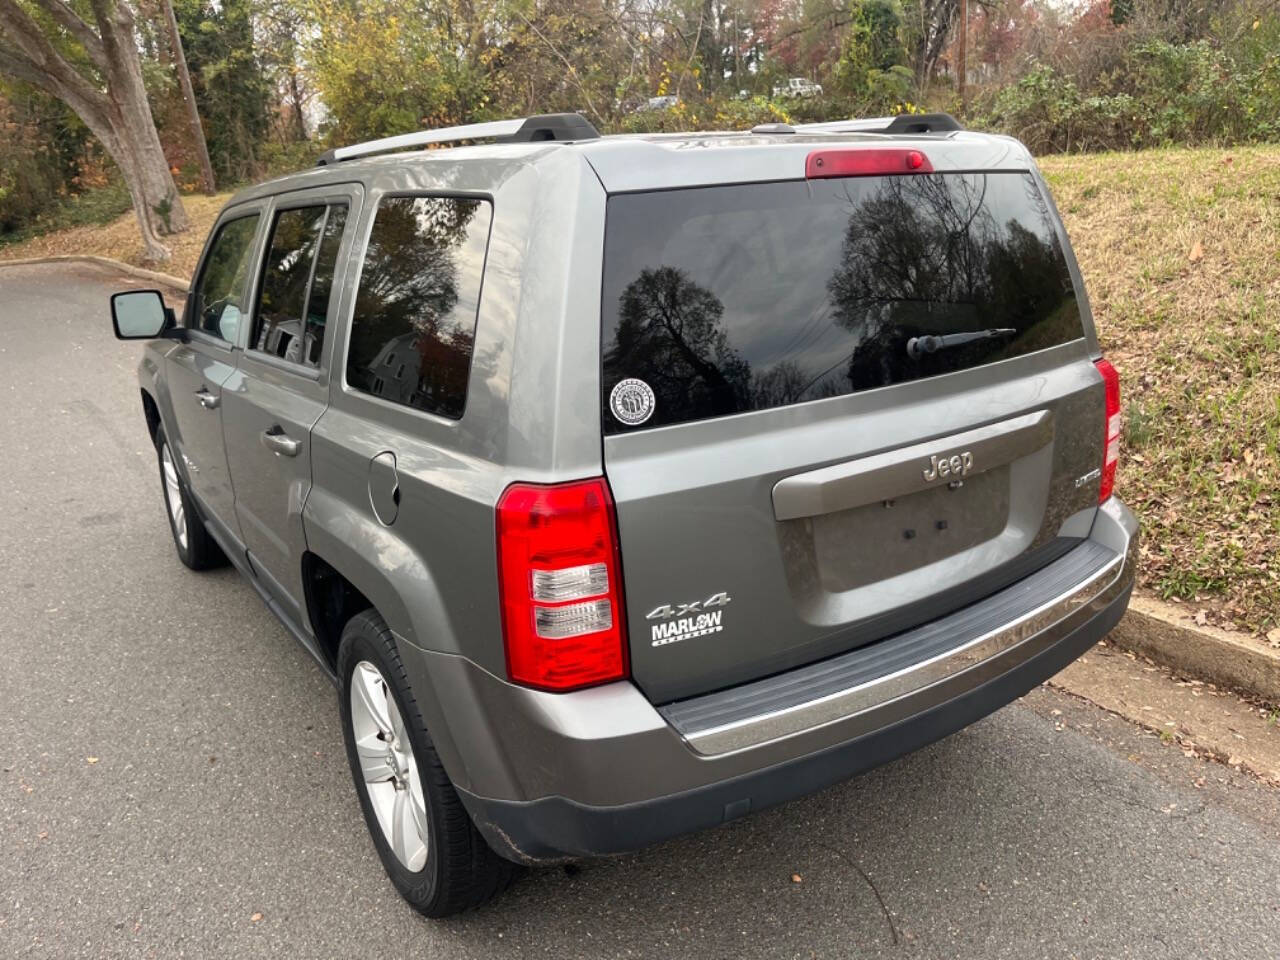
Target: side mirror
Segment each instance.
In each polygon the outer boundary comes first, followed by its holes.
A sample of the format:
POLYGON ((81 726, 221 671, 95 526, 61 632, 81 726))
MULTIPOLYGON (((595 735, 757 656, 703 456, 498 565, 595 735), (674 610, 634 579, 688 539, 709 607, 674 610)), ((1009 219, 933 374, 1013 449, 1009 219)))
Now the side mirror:
POLYGON ((117 338, 122 340, 155 339, 164 336, 176 327, 176 318, 173 310, 165 305, 161 292, 157 290, 138 290, 113 294, 110 302, 114 331, 117 338))

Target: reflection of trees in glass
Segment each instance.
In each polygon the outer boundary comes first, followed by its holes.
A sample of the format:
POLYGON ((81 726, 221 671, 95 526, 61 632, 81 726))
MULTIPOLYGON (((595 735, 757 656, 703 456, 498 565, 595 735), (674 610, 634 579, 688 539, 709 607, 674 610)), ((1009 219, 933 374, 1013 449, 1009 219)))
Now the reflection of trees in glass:
POLYGON ((655 391, 659 416, 666 410, 679 409, 686 419, 723 415, 745 409, 750 375, 749 365, 730 344, 721 324, 725 307, 711 291, 693 282, 682 270, 668 266, 644 269, 624 290, 620 298, 619 321, 613 343, 608 347, 604 360, 607 378, 615 381, 629 375, 644 379, 655 391))
POLYGON ((348 381, 360 388, 448 416, 458 416, 462 412, 474 339, 475 315, 453 316, 459 301, 459 254, 473 228, 487 235, 488 205, 482 201, 451 198, 395 197, 384 200, 377 213, 357 293, 348 365, 348 381), (393 396, 390 384, 406 378, 392 375, 401 368, 397 362, 389 375, 379 369, 392 341, 404 344, 414 355, 408 367, 412 381, 404 392, 393 396), (476 217, 483 206, 483 218, 476 217))
POLYGON ((992 359, 1009 341, 981 341, 915 360, 908 358, 904 347, 910 336, 998 326, 1016 328, 1020 335, 1054 312, 1071 291, 1064 289, 1062 263, 1042 200, 1033 193, 1032 206, 1042 217, 1043 235, 1012 219, 1002 224, 995 220, 986 201, 988 176, 980 175, 887 177, 877 183, 874 194, 854 205, 845 230, 840 262, 828 283, 838 322, 854 336, 847 374, 854 390, 963 368, 992 359))
POLYGON ((274 226, 259 296, 256 348, 283 356, 282 341, 287 340, 290 351, 298 354, 294 359, 302 359, 297 340, 301 335, 302 319, 315 250, 325 216, 325 206, 284 210, 278 215, 274 226), (287 324, 286 330, 277 331, 281 324, 287 324))
POLYGON ((245 293, 245 283, 259 216, 255 214, 229 221, 222 226, 206 260, 196 293, 195 304, 198 325, 200 329, 220 336, 219 322, 225 306, 229 304, 239 308, 244 306, 241 301, 245 293))
POLYGON ((606 259, 605 392, 627 375, 645 379, 659 396, 654 424, 678 422, 829 397, 958 370, 1059 344, 1081 336, 1078 314, 1053 219, 1030 174, 958 174, 950 173, 763 185, 747 188, 702 188, 655 200, 628 199, 613 213, 606 259), (906 351, 910 337, 994 329, 1017 331, 912 359, 906 351), (646 216, 642 203, 657 204, 646 216))

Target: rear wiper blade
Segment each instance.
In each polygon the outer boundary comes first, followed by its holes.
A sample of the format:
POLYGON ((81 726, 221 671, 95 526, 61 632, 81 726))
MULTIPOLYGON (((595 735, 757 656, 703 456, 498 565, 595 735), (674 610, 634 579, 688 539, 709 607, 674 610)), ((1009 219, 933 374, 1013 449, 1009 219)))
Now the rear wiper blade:
POLYGON ((976 341, 1016 335, 1018 331, 1013 328, 991 328, 988 329, 941 335, 929 335, 909 338, 906 347, 908 355, 913 359, 919 359, 923 356, 940 350, 963 345, 976 341))

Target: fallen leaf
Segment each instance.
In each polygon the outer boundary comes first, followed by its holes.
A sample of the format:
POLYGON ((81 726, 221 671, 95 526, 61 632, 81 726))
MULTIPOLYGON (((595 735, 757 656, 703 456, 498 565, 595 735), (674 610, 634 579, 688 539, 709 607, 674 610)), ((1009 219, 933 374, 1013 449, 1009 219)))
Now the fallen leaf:
POLYGON ((1273 647, 1280 648, 1280 627, 1277 627, 1270 630, 1266 635, 1268 643, 1273 647))
POLYGON ((1196 613, 1195 618, 1194 618, 1197 625, 1203 626, 1207 624, 1208 620, 1206 611, 1202 609, 1196 613))
POLYGON ((1188 255, 1189 262, 1195 263, 1201 260, 1204 255, 1203 247, 1201 242, 1197 241, 1193 246, 1188 255))

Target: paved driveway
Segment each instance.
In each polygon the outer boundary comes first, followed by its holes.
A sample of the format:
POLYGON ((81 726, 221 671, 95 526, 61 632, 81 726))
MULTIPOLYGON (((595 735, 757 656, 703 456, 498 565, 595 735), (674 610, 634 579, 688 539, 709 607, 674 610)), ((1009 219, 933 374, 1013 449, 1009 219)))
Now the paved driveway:
POLYGON ((1280 954, 1280 792, 1190 757, 1081 702, 1044 689, 936 746, 815 797, 627 858, 530 873, 496 904, 448 922, 425 922, 403 906, 384 876, 364 830, 347 772, 333 689, 235 573, 191 574, 174 558, 132 369, 140 348, 110 339, 106 294, 134 284, 87 266, 0 267, 0 956, 47 957, 831 957, 1266 957, 1280 954))

